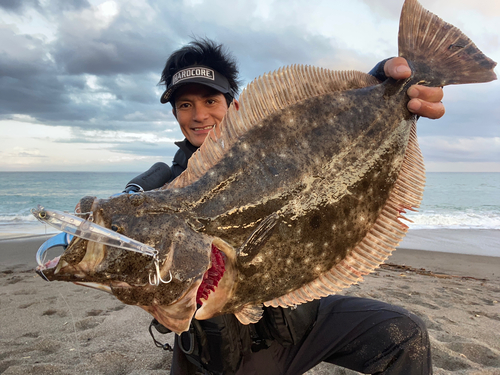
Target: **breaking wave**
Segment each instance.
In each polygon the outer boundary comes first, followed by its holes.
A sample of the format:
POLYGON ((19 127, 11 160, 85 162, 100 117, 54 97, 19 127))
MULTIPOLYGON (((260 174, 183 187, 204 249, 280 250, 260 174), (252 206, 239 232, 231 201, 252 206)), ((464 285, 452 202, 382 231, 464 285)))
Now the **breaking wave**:
POLYGON ((500 211, 477 211, 469 209, 464 211, 446 212, 438 212, 434 210, 425 210, 415 213, 409 213, 404 216, 413 221, 413 223, 406 223, 412 230, 425 229, 496 229, 500 230, 500 211))

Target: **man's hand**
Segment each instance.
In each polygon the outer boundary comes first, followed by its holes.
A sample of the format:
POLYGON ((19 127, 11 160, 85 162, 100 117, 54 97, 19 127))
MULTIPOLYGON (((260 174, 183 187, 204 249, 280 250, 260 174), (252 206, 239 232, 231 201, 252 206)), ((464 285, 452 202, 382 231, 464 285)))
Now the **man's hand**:
MULTIPOLYGON (((444 104, 440 101, 443 99, 443 90, 439 87, 430 87, 419 85, 412 85, 407 92, 408 95, 411 99, 408 104, 408 110, 411 112, 421 116, 433 119, 437 119, 443 116, 445 112, 444 104)), ((396 57, 387 61, 384 66, 384 71, 386 76, 396 79, 404 79, 411 76, 411 71, 406 60, 401 57, 396 57)))

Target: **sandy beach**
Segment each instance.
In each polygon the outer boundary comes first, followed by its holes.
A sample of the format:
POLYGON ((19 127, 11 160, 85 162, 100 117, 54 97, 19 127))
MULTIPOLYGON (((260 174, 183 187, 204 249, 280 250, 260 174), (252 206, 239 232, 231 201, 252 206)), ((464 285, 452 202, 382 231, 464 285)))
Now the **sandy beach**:
MULTIPOLYGON (((0 373, 5 375, 22 374, 166 374, 170 367, 171 354, 154 346, 148 328, 151 317, 140 308, 125 305, 106 293, 63 282, 46 282, 33 272, 36 249, 48 236, 36 236, 22 239, 0 240, 0 373)), ((500 374, 500 261, 500 257, 471 255, 404 249, 397 250, 385 266, 365 278, 364 282, 345 290, 344 294, 373 298, 404 307, 423 318, 427 325, 431 339, 435 374, 500 374)), ((306 374, 357 374, 328 364, 320 364, 306 374)), ((173 335, 169 334, 158 338, 172 343, 173 335)), ((495 232, 491 244, 498 244, 495 232)))

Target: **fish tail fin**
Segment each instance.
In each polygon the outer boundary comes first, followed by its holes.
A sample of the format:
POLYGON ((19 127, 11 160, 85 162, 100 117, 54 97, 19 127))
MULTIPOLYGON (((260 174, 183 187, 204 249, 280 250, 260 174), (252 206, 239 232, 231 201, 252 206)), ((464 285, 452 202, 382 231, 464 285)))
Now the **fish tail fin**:
POLYGON ((457 28, 423 8, 417 0, 406 0, 401 13, 399 34, 398 38, 399 46, 399 55, 407 60, 417 76, 426 85, 435 87, 456 84, 488 82, 497 79, 494 70, 496 63, 482 53, 470 39, 457 28))

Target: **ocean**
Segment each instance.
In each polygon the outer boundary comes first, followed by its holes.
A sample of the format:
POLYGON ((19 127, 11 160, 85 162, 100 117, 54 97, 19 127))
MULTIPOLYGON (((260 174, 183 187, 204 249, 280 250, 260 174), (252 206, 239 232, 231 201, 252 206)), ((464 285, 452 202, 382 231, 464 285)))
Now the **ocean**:
POLYGON ((57 230, 37 221, 30 211, 40 205, 49 209, 73 212, 75 206, 82 197, 89 195, 105 198, 122 191, 127 183, 142 172, 27 172, 0 172, 0 239, 59 232, 57 230))
MULTIPOLYGON (((54 233, 58 231, 40 223, 30 214, 30 210, 38 205, 52 209, 71 212, 81 197, 89 195, 105 198, 122 191, 125 184, 141 172, 0 172, 0 239, 13 238, 22 236, 54 233)), ((408 223, 411 233, 438 233, 431 230, 460 230, 474 231, 475 235, 483 231, 500 235, 500 173, 427 173, 427 182, 422 203, 418 212, 410 212, 404 215, 414 223, 408 223)), ((500 248, 500 243, 492 242, 492 252, 500 248)))

